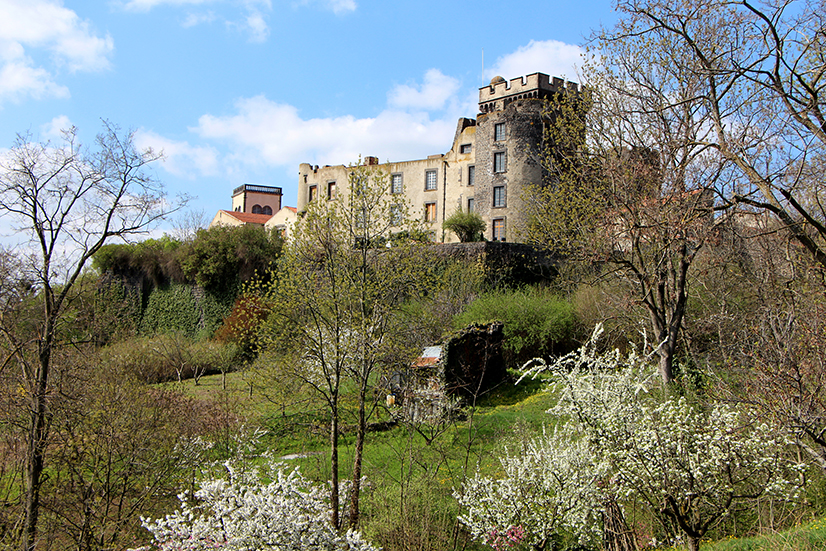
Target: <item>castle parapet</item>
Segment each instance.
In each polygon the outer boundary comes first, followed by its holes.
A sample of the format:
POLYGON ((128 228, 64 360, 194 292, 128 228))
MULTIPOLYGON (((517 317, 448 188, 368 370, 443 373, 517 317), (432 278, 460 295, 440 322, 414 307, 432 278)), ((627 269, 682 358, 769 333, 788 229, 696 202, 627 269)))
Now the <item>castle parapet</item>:
POLYGON ((577 93, 578 85, 572 82, 567 82, 563 79, 542 73, 534 73, 523 77, 511 79, 509 83, 501 77, 495 77, 490 84, 479 89, 479 113, 486 113, 496 110, 503 110, 510 102, 524 99, 537 99, 542 100, 550 98, 552 95, 563 92, 570 92, 577 93))

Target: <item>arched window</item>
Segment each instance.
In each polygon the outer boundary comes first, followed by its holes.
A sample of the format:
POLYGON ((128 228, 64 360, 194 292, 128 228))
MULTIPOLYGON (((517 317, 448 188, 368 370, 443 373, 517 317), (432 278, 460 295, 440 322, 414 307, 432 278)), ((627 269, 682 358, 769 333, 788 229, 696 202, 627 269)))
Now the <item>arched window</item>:
POLYGON ((262 214, 263 212, 262 207, 259 205, 257 204, 252 207, 252 213, 255 214, 262 214))
POLYGON ((271 206, 266 206, 262 208, 262 213, 266 215, 271 215, 273 214, 271 206))

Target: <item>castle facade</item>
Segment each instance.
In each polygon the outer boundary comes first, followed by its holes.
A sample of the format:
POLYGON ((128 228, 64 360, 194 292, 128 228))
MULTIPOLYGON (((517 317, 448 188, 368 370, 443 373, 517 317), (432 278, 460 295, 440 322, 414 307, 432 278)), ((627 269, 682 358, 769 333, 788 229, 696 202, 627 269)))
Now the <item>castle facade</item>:
MULTIPOLYGON (((543 183, 543 170, 540 160, 544 137, 543 102, 557 94, 578 91, 578 85, 540 72, 508 81, 498 76, 479 90, 479 112, 476 119, 459 118, 452 146, 448 153, 431 155, 424 159, 380 164, 375 157, 366 157, 363 163, 378 166, 390 175, 387 193, 397 195, 411 207, 411 212, 420 215, 437 241, 457 241, 456 236, 442 230, 443 221, 458 209, 477 212, 487 224, 485 238, 496 241, 516 240, 517 230, 528 221, 524 218, 524 185, 543 183)), ((348 167, 344 165, 318 167, 303 163, 299 166, 298 207, 299 212, 312 200, 336 200, 348 194, 348 167)))

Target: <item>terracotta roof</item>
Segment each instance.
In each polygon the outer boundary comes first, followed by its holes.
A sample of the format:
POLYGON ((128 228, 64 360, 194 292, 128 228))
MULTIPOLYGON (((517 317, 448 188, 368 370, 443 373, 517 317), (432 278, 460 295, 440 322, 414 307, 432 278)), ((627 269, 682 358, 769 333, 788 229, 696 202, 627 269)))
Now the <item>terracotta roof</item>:
POLYGON ((297 208, 295 207, 286 206, 282 208, 285 208, 293 212, 293 213, 297 213, 297 208))
POLYGON ((264 225, 273 215, 247 213, 234 211, 222 210, 222 212, 246 224, 257 224, 264 225))

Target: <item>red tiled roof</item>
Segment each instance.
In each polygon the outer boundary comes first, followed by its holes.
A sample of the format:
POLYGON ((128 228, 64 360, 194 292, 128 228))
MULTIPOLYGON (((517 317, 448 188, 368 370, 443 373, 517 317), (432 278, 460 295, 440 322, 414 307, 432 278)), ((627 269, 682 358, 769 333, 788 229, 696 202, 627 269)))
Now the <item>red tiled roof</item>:
POLYGON ((413 367, 428 367, 435 366, 438 362, 440 358, 436 357, 418 357, 413 363, 413 367))
POLYGON ((293 213, 297 213, 297 208, 295 207, 286 206, 282 208, 285 208, 293 212, 293 213))
POLYGON ((241 212, 223 210, 221 211, 245 224, 257 224, 264 225, 273 215, 247 213, 241 212))

